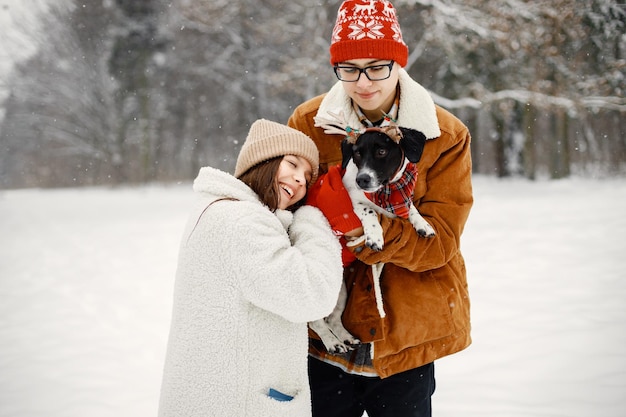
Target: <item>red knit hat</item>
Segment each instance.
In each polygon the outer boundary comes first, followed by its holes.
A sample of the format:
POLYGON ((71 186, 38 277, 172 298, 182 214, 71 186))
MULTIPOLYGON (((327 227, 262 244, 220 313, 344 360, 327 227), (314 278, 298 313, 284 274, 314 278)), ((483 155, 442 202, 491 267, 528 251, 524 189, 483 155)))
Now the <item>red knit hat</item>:
POLYGON ((331 40, 330 53, 330 60, 332 65, 353 59, 372 58, 384 60, 388 59, 397 62, 402 68, 407 64, 408 56, 408 48, 403 40, 395 9, 388 0, 345 0, 339 9, 331 40))

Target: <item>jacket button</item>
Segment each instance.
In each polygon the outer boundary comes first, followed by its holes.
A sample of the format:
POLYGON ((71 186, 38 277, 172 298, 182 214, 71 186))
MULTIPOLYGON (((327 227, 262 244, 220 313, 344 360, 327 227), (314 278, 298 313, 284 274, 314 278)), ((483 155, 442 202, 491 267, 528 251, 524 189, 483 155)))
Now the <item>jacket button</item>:
POLYGON ((376 330, 375 328, 371 328, 370 331, 370 335, 374 336, 376 334, 376 330))

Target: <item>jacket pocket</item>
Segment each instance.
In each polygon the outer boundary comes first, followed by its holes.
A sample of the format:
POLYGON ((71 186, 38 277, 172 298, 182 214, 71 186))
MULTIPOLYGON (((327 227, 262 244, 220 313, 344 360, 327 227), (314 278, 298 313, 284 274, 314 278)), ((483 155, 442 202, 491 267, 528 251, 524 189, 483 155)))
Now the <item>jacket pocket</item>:
POLYGON ((261 417, 311 417, 311 412, 310 393, 301 391, 295 394, 287 393, 292 398, 287 401, 280 401, 269 396, 269 387, 266 392, 258 394, 255 399, 256 404, 252 404, 250 411, 253 415, 261 417))
POLYGON ((405 349, 447 336, 454 332, 453 305, 451 298, 454 290, 448 283, 450 271, 444 272, 445 267, 438 270, 425 272, 418 275, 413 274, 409 275, 387 276, 382 283, 382 288, 384 304, 387 315, 385 319, 385 336, 384 341, 377 345, 378 355, 383 356, 395 354, 405 349))

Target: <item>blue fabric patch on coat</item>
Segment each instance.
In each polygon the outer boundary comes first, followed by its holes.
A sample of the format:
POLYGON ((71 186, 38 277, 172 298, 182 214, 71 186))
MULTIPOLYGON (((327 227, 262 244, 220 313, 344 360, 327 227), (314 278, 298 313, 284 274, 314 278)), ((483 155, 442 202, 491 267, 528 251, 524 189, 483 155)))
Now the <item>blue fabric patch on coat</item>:
POLYGON ((291 401, 293 398, 293 396, 288 395, 276 390, 272 388, 270 388, 268 394, 269 397, 274 399, 278 401, 291 401))

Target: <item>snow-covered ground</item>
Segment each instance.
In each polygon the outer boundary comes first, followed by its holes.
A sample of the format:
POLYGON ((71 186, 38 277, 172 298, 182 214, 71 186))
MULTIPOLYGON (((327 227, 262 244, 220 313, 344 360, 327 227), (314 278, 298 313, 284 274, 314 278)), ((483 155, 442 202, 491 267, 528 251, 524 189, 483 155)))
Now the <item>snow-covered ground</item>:
MULTIPOLYGON (((193 196, 189 184, 174 186, 110 189, 20 190, 0 192, 0 417, 147 417, 156 415, 162 363, 165 352, 178 243, 193 196)), ((622 417, 626 409, 626 241, 626 179, 541 181, 507 180, 479 177, 475 178, 475 205, 463 239, 473 304, 473 345, 466 351, 436 362, 438 388, 434 397, 435 417, 498 417, 622 417)))

